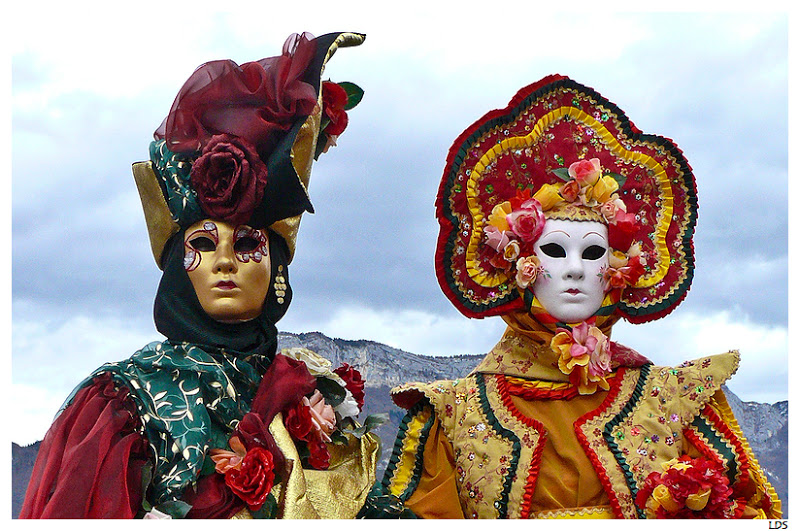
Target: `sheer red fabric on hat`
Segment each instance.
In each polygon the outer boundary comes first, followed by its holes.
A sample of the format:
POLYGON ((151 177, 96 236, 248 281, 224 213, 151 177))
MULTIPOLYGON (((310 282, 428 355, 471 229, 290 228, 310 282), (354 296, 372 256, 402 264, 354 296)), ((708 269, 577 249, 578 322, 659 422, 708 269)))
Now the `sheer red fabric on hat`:
POLYGON ((166 139, 168 148, 173 152, 192 153, 201 150, 213 135, 225 133, 245 138, 256 146, 260 156, 265 159, 283 134, 291 128, 298 116, 310 115, 318 99, 314 87, 300 79, 316 53, 316 44, 311 34, 291 36, 284 45, 282 55, 240 65, 230 60, 213 61, 200 66, 185 83, 178 94, 167 117, 154 134, 157 139, 166 139))

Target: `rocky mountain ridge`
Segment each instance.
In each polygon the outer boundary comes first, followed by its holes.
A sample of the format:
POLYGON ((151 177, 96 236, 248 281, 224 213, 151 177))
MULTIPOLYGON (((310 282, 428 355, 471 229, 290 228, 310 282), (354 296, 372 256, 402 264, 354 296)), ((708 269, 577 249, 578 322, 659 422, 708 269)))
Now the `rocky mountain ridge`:
MULTIPOLYGON (((279 333, 279 348, 307 348, 330 360, 335 368, 345 362, 359 370, 366 381, 366 404, 363 416, 374 413, 388 413, 391 420, 376 431, 382 442, 382 455, 378 467, 378 477, 382 476, 392 449, 399 424, 404 412, 392 403, 389 394, 391 387, 410 381, 428 381, 459 378, 468 374, 482 359, 484 355, 468 355, 437 357, 414 354, 373 341, 363 340, 356 341, 330 338, 319 332, 301 333, 279 333)), ((733 393, 725 389, 730 405, 757 458, 783 502, 784 517, 788 517, 788 401, 769 404, 742 401, 733 393)), ((14 518, 19 513, 25 490, 39 446, 38 442, 25 447, 12 443, 12 514, 14 518)))

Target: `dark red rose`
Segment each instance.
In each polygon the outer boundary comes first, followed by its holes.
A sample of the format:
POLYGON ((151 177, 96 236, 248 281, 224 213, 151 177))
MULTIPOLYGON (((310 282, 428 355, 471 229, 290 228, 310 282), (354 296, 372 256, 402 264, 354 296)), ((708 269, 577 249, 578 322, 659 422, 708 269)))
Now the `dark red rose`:
POLYGON ((365 395, 364 390, 365 383, 359 371, 346 363, 333 371, 341 378, 345 381, 346 387, 351 393, 356 401, 359 410, 363 409, 365 395))
POLYGON ((192 185, 196 192, 201 206, 210 217, 228 222, 234 225, 246 223, 261 200, 267 183, 267 167, 258 155, 254 146, 243 138, 224 134, 213 136, 205 147, 200 157, 193 163, 190 176, 192 185))
POLYGON ((332 82, 323 82, 322 87, 322 97, 324 114, 331 122, 325 127, 324 132, 330 135, 339 135, 344 131, 348 124, 348 116, 344 108, 348 98, 346 90, 336 83, 332 82))
POLYGON ((242 462, 241 470, 231 469, 225 475, 225 482, 237 496, 245 502, 251 510, 258 511, 263 505, 272 488, 275 477, 272 456, 268 450, 260 447, 254 447, 248 451, 242 462))
POLYGON ((330 465, 330 454, 325 443, 318 437, 314 437, 312 440, 307 442, 307 446, 309 451, 308 464, 315 469, 320 470, 327 470, 330 465))
POLYGON ((284 415, 284 423, 288 431, 293 438, 303 441, 308 441, 313 435, 312 431, 313 423, 311 412, 309 407, 300 402, 295 406, 288 409, 284 415))

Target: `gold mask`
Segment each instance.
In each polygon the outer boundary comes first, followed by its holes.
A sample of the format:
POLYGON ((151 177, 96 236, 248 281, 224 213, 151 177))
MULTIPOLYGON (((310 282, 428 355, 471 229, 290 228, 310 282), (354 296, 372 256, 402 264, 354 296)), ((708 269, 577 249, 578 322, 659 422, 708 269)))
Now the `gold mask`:
POLYGON ((190 226, 185 232, 184 245, 184 266, 203 310, 215 320, 227 323, 241 322, 256 318, 261 314, 270 283, 271 274, 268 233, 245 225, 236 226, 217 220, 205 219, 190 226))

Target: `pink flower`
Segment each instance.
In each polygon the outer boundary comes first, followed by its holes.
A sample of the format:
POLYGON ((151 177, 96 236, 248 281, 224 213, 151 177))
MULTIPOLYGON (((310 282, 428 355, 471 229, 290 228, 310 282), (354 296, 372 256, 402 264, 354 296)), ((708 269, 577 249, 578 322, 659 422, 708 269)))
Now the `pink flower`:
POLYGON ((516 265, 517 271, 515 280, 519 288, 524 289, 535 282, 536 278, 541 267, 541 263, 537 256, 533 255, 518 259, 516 265))
POLYGON ((317 433, 324 442, 331 442, 330 434, 334 432, 336 428, 335 422, 336 422, 334 410, 332 406, 328 405, 319 390, 315 390, 311 397, 303 397, 302 402, 310 408, 313 426, 317 433))
POLYGON ((535 241, 541 235, 546 220, 539 204, 535 199, 531 199, 530 202, 535 202, 532 208, 523 208, 513 211, 506 218, 512 231, 524 242, 530 243, 535 241))
POLYGON ((593 394, 599 386, 606 390, 610 387, 605 377, 611 372, 610 361, 610 342, 607 336, 598 328, 590 325, 585 321, 570 330, 558 329, 556 335, 551 339, 550 347, 559 355, 558 364, 559 369, 570 377, 570 381, 578 386, 580 394, 593 394))
POLYGON ((617 194, 614 194, 610 199, 601 205, 600 212, 609 224, 616 223, 617 215, 626 213, 626 207, 624 202, 619 198, 617 194))
POLYGON ((235 436, 230 438, 229 443, 232 451, 221 449, 212 449, 209 454, 211 459, 215 464, 215 468, 216 472, 223 474, 233 469, 241 469, 242 462, 247 453, 245 448, 238 437, 235 436))
POLYGON ((498 252, 502 252, 510 240, 506 232, 499 229, 493 225, 486 225, 484 228, 484 233, 486 237, 486 244, 498 252))
POLYGON ((581 160, 574 163, 569 166, 568 170, 569 176, 575 179, 580 187, 594 185, 600 177, 602 172, 600 161, 596 157, 589 160, 581 160))

